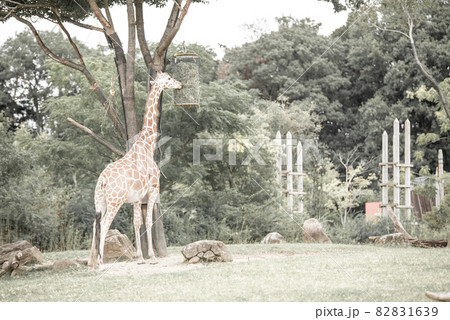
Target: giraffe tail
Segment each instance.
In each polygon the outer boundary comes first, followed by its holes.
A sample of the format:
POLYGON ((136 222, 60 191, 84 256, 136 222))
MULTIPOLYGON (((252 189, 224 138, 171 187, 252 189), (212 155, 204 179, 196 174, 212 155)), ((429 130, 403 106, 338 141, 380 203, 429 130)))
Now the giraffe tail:
POLYGON ((100 177, 97 183, 95 191, 95 212, 96 210, 95 218, 94 241, 95 251, 97 254, 96 258, 102 259, 102 252, 100 252, 101 230, 101 222, 102 216, 106 209, 106 205, 103 187, 103 179, 100 177))

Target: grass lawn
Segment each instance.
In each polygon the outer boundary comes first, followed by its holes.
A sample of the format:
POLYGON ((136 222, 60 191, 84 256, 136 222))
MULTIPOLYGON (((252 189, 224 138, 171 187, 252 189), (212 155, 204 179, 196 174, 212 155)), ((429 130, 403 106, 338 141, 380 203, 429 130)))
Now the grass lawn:
MULTIPOLYGON (((89 272, 84 265, 70 270, 57 272, 49 271, 32 272, 17 278, 0 278, 0 301, 325 301, 365 301, 369 302, 388 301, 430 301, 424 296, 425 291, 450 291, 450 249, 426 249, 406 247, 385 247, 369 245, 301 244, 264 245, 257 244, 241 245, 227 245, 233 254, 240 257, 241 262, 223 263, 211 263, 198 268, 169 273, 113 275, 97 272, 89 272)), ((47 260, 54 260, 63 258, 88 257, 87 250, 44 254, 47 260)), ((171 247, 169 253, 180 253, 181 247, 171 247)))

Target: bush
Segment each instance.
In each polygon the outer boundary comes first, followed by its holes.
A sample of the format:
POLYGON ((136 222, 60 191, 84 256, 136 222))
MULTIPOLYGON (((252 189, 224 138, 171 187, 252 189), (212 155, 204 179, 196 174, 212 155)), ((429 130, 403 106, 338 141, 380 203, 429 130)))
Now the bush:
POLYGON ((335 243, 353 244, 358 243, 369 243, 369 236, 378 236, 395 232, 393 224, 389 218, 383 218, 374 223, 374 222, 366 220, 364 215, 359 215, 359 216, 349 219, 344 227, 339 223, 325 225, 324 227, 330 239, 335 243))
POLYGON ((423 217, 424 220, 432 230, 437 231, 450 232, 450 179, 447 178, 444 187, 444 192, 445 196, 442 200, 440 208, 433 207, 432 211, 426 213, 423 217))

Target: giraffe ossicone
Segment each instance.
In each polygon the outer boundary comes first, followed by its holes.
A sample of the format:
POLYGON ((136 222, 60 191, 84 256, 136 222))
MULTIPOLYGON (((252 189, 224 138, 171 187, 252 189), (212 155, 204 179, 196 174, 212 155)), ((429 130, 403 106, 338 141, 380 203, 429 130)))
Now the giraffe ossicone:
POLYGON ((153 249, 151 231, 153 206, 159 195, 159 186, 160 171, 153 157, 157 138, 157 125, 159 114, 158 104, 163 89, 181 89, 182 83, 172 78, 166 73, 158 72, 148 96, 146 104, 143 125, 136 140, 131 148, 124 157, 108 165, 99 176, 95 190, 95 204, 96 216, 93 228, 93 240, 88 264, 89 268, 94 268, 96 263, 102 270, 104 244, 107 231, 121 206, 125 203, 133 203, 134 225, 136 240, 137 258, 140 263, 144 262, 141 245, 139 230, 142 223, 141 209, 142 199, 148 194, 148 208, 145 220, 146 233, 148 241, 148 254, 152 263, 156 260, 153 249))

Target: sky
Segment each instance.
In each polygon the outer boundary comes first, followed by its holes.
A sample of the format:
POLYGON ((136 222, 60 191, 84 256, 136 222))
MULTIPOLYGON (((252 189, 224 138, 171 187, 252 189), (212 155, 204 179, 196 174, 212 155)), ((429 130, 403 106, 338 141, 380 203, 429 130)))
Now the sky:
MULTIPOLYGON (((208 4, 194 3, 190 6, 189 11, 174 41, 176 43, 196 43, 210 47, 215 50, 219 58, 224 54, 219 44, 230 48, 241 45, 254 39, 253 34, 244 25, 249 24, 255 24, 265 31, 271 31, 276 30, 277 24, 275 18, 286 14, 298 19, 309 18, 322 24, 319 34, 328 35, 337 28, 345 24, 347 12, 335 14, 330 3, 314 0, 209 0, 208 4)), ((157 42, 161 36, 171 9, 171 4, 165 8, 159 9, 144 6, 144 18, 147 40, 157 42)), ((99 32, 87 30, 66 24, 71 34, 86 44, 93 47, 99 44, 107 45, 104 36, 99 32)), ((122 7, 115 7, 111 10, 116 29, 125 46, 127 37, 126 10, 122 7)), ((25 30, 25 26, 11 18, 6 23, 0 24, 0 45, 16 33, 25 30)), ((36 21, 36 29, 41 30, 58 30, 52 23, 45 21, 36 21)), ((86 22, 100 27, 99 22, 93 18, 89 18, 86 22)))

